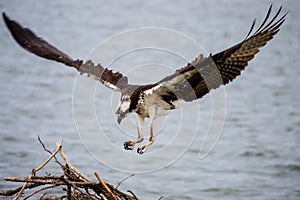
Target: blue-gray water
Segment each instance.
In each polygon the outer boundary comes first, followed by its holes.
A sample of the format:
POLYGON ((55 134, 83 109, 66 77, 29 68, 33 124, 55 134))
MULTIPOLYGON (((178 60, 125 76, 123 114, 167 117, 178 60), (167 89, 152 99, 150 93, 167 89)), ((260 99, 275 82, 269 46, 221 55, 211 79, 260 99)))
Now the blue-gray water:
MULTIPOLYGON (((121 185, 122 190, 130 189, 143 199, 158 199, 160 195, 168 199, 300 199, 300 153, 299 149, 300 137, 300 78, 299 58, 300 46, 300 5, 298 1, 242 1, 238 0, 226 1, 130 1, 126 2, 108 1, 42 1, 0 1, 0 10, 6 12, 11 17, 30 27, 43 37, 75 58, 84 58, 99 43, 111 36, 129 29, 147 27, 161 27, 175 30, 184 33, 203 45, 208 52, 218 52, 243 39, 255 17, 262 20, 271 2, 275 9, 284 4, 283 11, 291 10, 279 34, 260 52, 241 76, 226 88, 226 117, 223 132, 213 151, 204 159, 199 159, 198 154, 203 135, 200 130, 191 147, 174 164, 153 172, 139 174, 131 178, 121 185)), ((26 176, 32 169, 40 164, 47 156, 37 141, 37 134, 44 140, 49 148, 54 149, 56 142, 63 137, 65 151, 75 166, 91 177, 94 171, 98 171, 108 182, 114 184, 130 174, 112 169, 100 163, 85 150, 77 134, 72 112, 72 96, 75 71, 59 64, 41 59, 22 50, 14 41, 1 20, 0 25, 0 149, 0 177, 13 176, 26 176)), ((109 118, 103 128, 109 133, 117 135, 119 130, 113 120, 109 118)), ((118 69, 122 71, 123 66, 128 72, 133 61, 127 58, 118 69)), ((0 180, 0 189, 8 189, 16 185, 0 180)), ((200 108, 205 111, 205 106, 211 102, 207 97, 200 100, 200 108)), ((167 136, 163 135, 157 143, 162 144, 167 136)), ((122 146, 123 136, 114 144, 122 146)), ((99 86, 106 94, 111 94, 105 87, 99 86)), ((115 155, 110 159, 122 159, 115 155)), ((55 171, 54 163, 49 170, 55 171)), ((177 111, 169 113, 175 117, 177 111)), ((106 114, 111 118, 111 112, 106 114)))

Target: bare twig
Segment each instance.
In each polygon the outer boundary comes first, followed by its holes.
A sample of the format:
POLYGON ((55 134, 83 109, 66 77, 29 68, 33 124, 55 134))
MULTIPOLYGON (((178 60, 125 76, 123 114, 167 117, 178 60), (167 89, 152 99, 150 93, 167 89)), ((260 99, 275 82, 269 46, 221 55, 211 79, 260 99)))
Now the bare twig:
MULTIPOLYGON (((28 177, 18 178, 20 177, 6 177, 4 180, 14 182, 20 182, 24 183, 23 186, 15 188, 10 190, 2 191, 0 189, 0 195, 8 196, 12 196, 17 194, 14 199, 16 200, 20 198, 23 193, 25 189, 41 187, 35 191, 29 194, 27 193, 24 199, 28 199, 39 193, 56 187, 60 187, 61 189, 67 193, 57 199, 68 199, 77 200, 82 199, 101 200, 105 199, 108 200, 137 200, 138 198, 130 191, 131 195, 123 193, 113 186, 103 181, 103 180, 96 171, 95 175, 99 182, 93 182, 88 179, 85 175, 72 165, 73 164, 69 161, 62 148, 62 139, 57 145, 56 149, 52 154, 46 147, 39 137, 38 139, 42 145, 44 150, 51 154, 42 164, 32 170, 28 177), (46 172, 46 176, 38 176, 35 174, 39 171, 49 163, 51 159, 55 159, 56 163, 60 165, 63 171, 63 175, 52 176, 46 172), (60 163, 57 157, 59 154, 65 162, 64 164, 60 163)), ((55 199, 57 198, 48 197, 47 192, 38 199, 55 199)), ((130 177, 134 176, 132 175, 118 182, 118 186, 130 177)))
MULTIPOLYGON (((33 178, 24 177, 26 178, 12 177, 6 177, 5 180, 13 182, 26 182, 30 183, 45 184, 63 185, 66 185, 66 181, 61 179, 61 178, 52 177, 48 177, 48 179, 41 178, 37 177, 33 178)), ((67 181, 67 183, 72 184, 79 186, 96 185, 98 185, 98 183, 94 182, 81 182, 71 181, 67 181)))
MULTIPOLYGON (((50 154, 51 156, 52 152, 48 149, 46 147, 46 146, 42 141, 39 135, 38 136, 38 140, 42 146, 44 150, 50 154)), ((55 155, 53 157, 58 164, 62 167, 64 166, 58 161, 58 160, 55 155)))
MULTIPOLYGON (((5 196, 10 196, 14 195, 19 192, 22 188, 24 186, 19 186, 21 187, 12 188, 14 189, 4 191, 0 191, 0 195, 5 196)), ((25 189, 28 189, 36 187, 40 185, 41 184, 34 183, 30 183, 29 185, 28 183, 25 189)))
MULTIPOLYGON (((61 147, 59 151, 59 152, 61 156, 64 160, 70 169, 71 170, 75 172, 86 181, 91 182, 91 180, 82 173, 76 168, 71 164, 68 158, 65 154, 63 150, 62 149, 61 147)), ((59 145, 58 143, 57 145, 59 145)))
POLYGON ((62 147, 63 140, 61 139, 59 143, 57 143, 57 147, 55 151, 50 155, 51 156, 47 158, 41 165, 34 169, 33 170, 34 173, 38 172, 38 171, 44 167, 53 157, 55 157, 56 154, 60 151, 61 151, 62 147))
POLYGON ((50 154, 52 154, 52 152, 46 148, 45 144, 43 143, 39 135, 38 136, 38 140, 42 146, 44 150, 50 154))
POLYGON ((57 187, 56 185, 51 185, 53 186, 44 187, 32 193, 24 198, 24 200, 28 199, 29 198, 42 191, 50 189, 57 187))
POLYGON ((112 200, 117 200, 116 196, 115 196, 107 185, 102 179, 96 171, 94 174, 100 183, 110 195, 112 200))
POLYGON ((136 174, 132 174, 128 176, 123 179, 124 180, 118 181, 118 183, 116 187, 117 190, 119 186, 128 179, 134 176, 136 174))
MULTIPOLYGON (((41 165, 34 169, 32 171, 28 177, 28 179, 31 179, 32 176, 46 165, 56 154, 61 148, 62 146, 62 142, 63 142, 61 138, 59 145, 58 143, 57 145, 57 149, 50 155, 51 156, 47 158, 41 165)), ((26 182, 21 189, 17 195, 13 200, 15 200, 19 199, 22 194, 28 183, 29 182, 26 182)))

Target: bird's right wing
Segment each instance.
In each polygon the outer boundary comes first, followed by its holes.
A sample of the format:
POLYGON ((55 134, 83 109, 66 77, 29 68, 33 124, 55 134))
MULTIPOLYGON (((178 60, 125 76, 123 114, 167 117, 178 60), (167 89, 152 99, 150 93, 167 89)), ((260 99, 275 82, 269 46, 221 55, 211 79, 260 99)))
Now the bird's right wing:
POLYGON ((28 51, 34 54, 47 59, 56 61, 64 64, 68 66, 76 68, 79 72, 87 74, 91 76, 95 79, 100 81, 109 88, 120 91, 121 90, 128 85, 128 78, 120 73, 118 72, 113 72, 112 70, 105 68, 99 64, 95 66, 92 61, 83 62, 82 60, 75 60, 70 57, 66 54, 47 42, 43 39, 39 37, 29 29, 23 27, 15 21, 10 19, 3 12, 3 18, 7 26, 13 37, 19 45, 28 51))

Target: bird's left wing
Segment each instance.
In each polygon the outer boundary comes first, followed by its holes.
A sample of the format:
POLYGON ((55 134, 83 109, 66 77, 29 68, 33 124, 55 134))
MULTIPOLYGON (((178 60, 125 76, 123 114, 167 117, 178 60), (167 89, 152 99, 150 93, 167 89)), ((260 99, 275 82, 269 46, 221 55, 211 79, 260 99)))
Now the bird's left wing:
POLYGON ((34 54, 47 59, 56 61, 64 64, 68 66, 76 68, 79 72, 87 74, 95 79, 100 81, 109 88, 120 91, 121 90, 128 85, 128 78, 120 73, 118 72, 113 72, 112 70, 105 68, 99 64, 95 66, 92 61, 89 60, 85 62, 81 60, 75 60, 70 57, 66 54, 55 47, 40 37, 39 37, 29 29, 23 27, 15 21, 10 19, 3 12, 3 18, 6 24, 12 35, 19 45, 28 51, 34 54))
POLYGON ((175 73, 167 77, 156 83, 154 87, 145 91, 146 96, 154 93, 169 101, 172 101, 180 99, 187 101, 192 101, 202 97, 212 89, 215 89, 230 82, 238 76, 239 76, 248 64, 249 61, 254 58, 255 54, 259 52, 259 49, 272 39, 274 35, 278 32, 280 27, 284 21, 287 13, 278 19, 278 17, 281 11, 282 7, 277 11, 274 17, 270 20, 269 19, 272 8, 271 5, 264 20, 258 29, 253 34, 253 30, 255 23, 255 19, 248 34, 244 40, 230 48, 221 52, 210 56, 206 58, 202 55, 198 56, 194 61, 190 63, 185 67, 176 71, 175 73))

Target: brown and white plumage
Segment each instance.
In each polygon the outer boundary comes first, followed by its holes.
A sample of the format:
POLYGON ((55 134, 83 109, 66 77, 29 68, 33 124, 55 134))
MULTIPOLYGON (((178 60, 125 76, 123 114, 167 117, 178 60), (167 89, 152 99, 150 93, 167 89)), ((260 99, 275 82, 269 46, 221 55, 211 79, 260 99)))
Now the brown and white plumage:
POLYGON ((68 66, 76 68, 79 72, 88 74, 99 80, 107 86, 113 89, 117 90, 121 90, 122 88, 127 86, 128 82, 127 77, 118 72, 111 72, 113 71, 103 67, 99 64, 97 66, 91 61, 84 62, 79 59, 75 60, 70 57, 40 37, 36 36, 30 29, 22 27, 20 24, 15 21, 11 20, 3 12, 3 18, 6 24, 12 35, 19 45, 20 45, 25 49, 30 52, 44 58, 62 63, 68 66))
POLYGON ((23 27, 15 21, 11 20, 3 13, 4 20, 8 28, 16 41, 26 50, 41 57, 63 63, 68 66, 76 68, 79 72, 87 74, 100 81, 110 88, 121 92, 122 94, 120 102, 116 112, 119 122, 130 113, 137 112, 138 138, 133 141, 128 141, 124 143, 125 149, 133 149, 135 144, 143 141, 142 126, 145 117, 149 117, 151 122, 150 138, 148 142, 140 146, 137 151, 141 154, 154 142, 155 136, 155 119, 160 115, 166 114, 166 111, 178 108, 178 100, 192 101, 202 97, 212 89, 215 89, 232 81, 244 70, 250 60, 258 53, 260 48, 267 44, 279 30, 286 17, 287 13, 279 18, 282 8, 281 6, 272 19, 270 19, 272 8, 271 5, 264 20, 257 30, 253 31, 255 24, 255 19, 249 32, 244 40, 237 44, 225 50, 207 57, 200 55, 193 61, 186 66, 177 70, 172 74, 155 83, 146 85, 132 85, 128 83, 128 78, 119 72, 115 72, 100 65, 96 65, 89 60, 85 62, 81 60, 75 60, 70 57, 33 33, 30 29, 23 27))
MULTIPOLYGON (((239 76, 248 64, 249 61, 254 58, 255 54, 259 52, 259 48, 263 47, 267 42, 271 40, 278 31, 285 19, 286 14, 276 21, 282 9, 281 6, 273 18, 268 22, 272 8, 271 5, 261 26, 252 34, 255 23, 255 19, 246 38, 241 42, 223 51, 205 58, 201 55, 185 67, 176 71, 175 73, 165 78, 157 83, 161 85, 161 87, 170 88, 171 92, 175 93, 177 97, 186 101, 191 101, 202 97, 212 89, 215 89, 230 82, 238 76, 239 76)), ((162 92, 157 85, 157 92, 162 92)))

